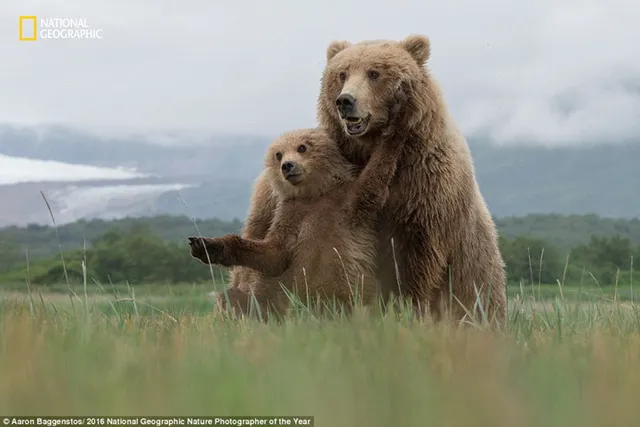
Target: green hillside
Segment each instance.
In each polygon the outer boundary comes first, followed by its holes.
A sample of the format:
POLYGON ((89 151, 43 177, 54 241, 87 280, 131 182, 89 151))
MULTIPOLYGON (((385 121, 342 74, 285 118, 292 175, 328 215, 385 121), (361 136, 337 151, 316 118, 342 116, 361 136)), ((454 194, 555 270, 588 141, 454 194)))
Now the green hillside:
MULTIPOLYGON (((218 236, 241 231, 241 221, 226 222, 215 219, 193 221, 186 217, 157 216, 113 221, 82 221, 62 226, 57 230, 47 226, 12 227, 0 229, 0 283, 24 286, 25 281, 35 284, 61 284, 71 278, 77 283, 82 281, 81 261, 85 260, 90 279, 105 283, 117 282, 148 283, 188 283, 210 280, 210 270, 190 257, 186 237, 200 233, 205 236, 218 236), (61 260, 61 252, 65 259, 65 266, 61 260)), ((633 259, 640 259, 640 220, 605 219, 594 216, 531 215, 524 217, 512 217, 497 220, 501 238, 500 244, 510 282, 555 284, 558 279, 576 285, 585 281, 604 286, 628 283, 632 277, 633 259)), ((214 268, 216 277, 223 277, 224 273, 214 268)))

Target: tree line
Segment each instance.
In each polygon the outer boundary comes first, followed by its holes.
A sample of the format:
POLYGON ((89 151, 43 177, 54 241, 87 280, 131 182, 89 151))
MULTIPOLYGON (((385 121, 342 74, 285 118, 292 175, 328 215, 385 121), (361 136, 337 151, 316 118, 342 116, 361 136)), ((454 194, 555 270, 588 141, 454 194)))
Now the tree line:
MULTIPOLYGON (((158 216, 154 217, 105 221, 101 220, 81 221, 57 228, 33 225, 24 228, 12 227, 0 230, 0 285, 28 282, 39 285, 59 284, 68 281, 81 284, 84 262, 88 279, 102 283, 171 284, 210 281, 212 271, 217 280, 226 276, 225 270, 211 269, 190 257, 186 236, 194 235, 215 236, 240 232, 242 223, 238 221, 227 222, 216 220, 193 221, 185 217, 158 216)), ((628 284, 633 276, 633 260, 640 258, 640 225, 637 220, 615 220, 578 216, 569 221, 571 217, 531 215, 527 217, 498 220, 501 251, 506 264, 510 284, 555 284, 559 281, 567 285, 590 285, 607 286, 628 284), (582 238, 576 238, 576 229, 583 230, 582 238), (514 236, 514 229, 522 234, 514 236)), ((633 281, 640 280, 640 272, 633 281)))

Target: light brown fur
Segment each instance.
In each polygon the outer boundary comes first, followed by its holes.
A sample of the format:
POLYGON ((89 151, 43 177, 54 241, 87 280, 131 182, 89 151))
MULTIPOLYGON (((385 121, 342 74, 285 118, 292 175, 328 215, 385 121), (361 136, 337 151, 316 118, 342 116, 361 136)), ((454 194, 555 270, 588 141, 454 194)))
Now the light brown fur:
MULTIPOLYGON (((248 312, 250 298, 255 298, 263 311, 265 307, 281 315, 286 310, 289 300, 281 285, 292 291, 305 303, 308 297, 322 297, 330 306, 333 302, 348 309, 356 298, 364 304, 371 304, 379 293, 375 277, 376 237, 375 226, 377 217, 387 199, 389 182, 395 173, 398 157, 403 144, 395 144, 395 140, 388 138, 392 147, 381 142, 367 168, 357 178, 353 166, 344 158, 335 142, 322 129, 304 129, 286 133, 271 145, 265 158, 265 169, 252 204, 254 208, 260 206, 256 202, 266 195, 274 196, 265 200, 267 206, 275 204, 272 222, 264 233, 266 223, 255 221, 245 229, 256 234, 264 232, 263 238, 242 238, 233 234, 215 239, 190 238, 193 256, 203 261, 229 266, 243 266, 242 270, 236 270, 236 284, 230 287, 228 294, 218 295, 218 303, 225 307, 227 296, 233 307, 244 313, 248 312), (287 178, 283 167, 295 164, 294 174, 287 178)), ((266 212, 256 209, 249 214, 252 219, 259 219, 266 212)))
MULTIPOLYGON (((386 297, 400 288, 402 296, 411 298, 416 308, 429 310, 436 319, 441 319, 449 307, 454 319, 461 319, 470 312, 480 313, 480 308, 475 309, 478 299, 489 318, 504 322, 506 313, 506 280, 503 260, 499 250, 496 228, 476 181, 473 163, 468 146, 449 113, 438 85, 425 66, 430 56, 430 42, 425 36, 411 36, 402 41, 369 41, 353 44, 343 41, 332 43, 327 50, 327 61, 318 102, 318 118, 320 123, 337 142, 343 155, 353 164, 362 168, 370 158, 375 137, 391 128, 402 129, 406 138, 406 146, 399 161, 398 171, 391 184, 390 197, 379 219, 377 230, 378 247, 376 276, 386 297), (336 99, 345 92, 357 99, 352 114, 360 118, 369 117, 367 129, 361 135, 351 136, 346 131, 346 125, 336 107, 336 99), (406 90, 408 97, 401 110, 401 123, 391 127, 387 118, 393 96, 398 89, 406 90)), ((268 203, 253 206, 255 216, 265 223, 271 222, 268 203)))
MULTIPOLYGON (((271 225, 272 221, 277 205, 277 194, 274 193, 270 184, 267 178, 267 171, 265 170, 259 176, 256 181, 250 202, 249 212, 242 231, 242 237, 246 239, 263 239, 266 235, 271 225)), ((242 283, 256 283, 259 279, 258 272, 250 268, 241 266, 235 266, 230 273, 230 278, 229 289, 236 289, 242 283)))

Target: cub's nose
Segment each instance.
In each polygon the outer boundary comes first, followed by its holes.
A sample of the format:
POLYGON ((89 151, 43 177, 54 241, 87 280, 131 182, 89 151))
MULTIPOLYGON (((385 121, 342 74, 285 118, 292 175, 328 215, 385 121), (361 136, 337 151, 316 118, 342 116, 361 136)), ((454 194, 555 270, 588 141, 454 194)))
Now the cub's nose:
POLYGON ((290 161, 286 161, 288 162, 284 162, 281 167, 282 171, 284 174, 288 174, 292 172, 295 168, 295 163, 294 163, 290 161))
POLYGON ((352 113, 355 106, 355 102, 356 102, 355 98, 351 95, 347 93, 343 93, 337 97, 336 101, 336 105, 340 113, 343 118, 347 116, 352 113))

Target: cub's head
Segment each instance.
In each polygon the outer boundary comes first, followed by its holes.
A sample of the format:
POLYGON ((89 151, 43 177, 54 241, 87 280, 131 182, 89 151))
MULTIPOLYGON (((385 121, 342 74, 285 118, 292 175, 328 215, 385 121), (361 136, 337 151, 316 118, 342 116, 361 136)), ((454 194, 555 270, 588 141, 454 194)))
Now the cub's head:
POLYGON ((351 179, 353 175, 353 167, 341 154, 335 141, 329 137, 327 133, 320 128, 295 130, 285 133, 270 145, 265 158, 265 170, 274 190, 283 198, 293 198, 298 197, 313 198, 318 197, 330 190, 340 183, 351 179))
POLYGON ((354 44, 344 41, 335 41, 327 48, 327 62, 323 75, 321 92, 318 104, 318 115, 321 124, 329 129, 341 128, 350 138, 358 138, 379 132, 387 126, 392 109, 401 109, 406 118, 407 125, 411 125, 412 117, 421 113, 420 99, 428 82, 428 77, 425 65, 430 55, 430 43, 427 37, 414 34, 401 41, 365 41, 354 44))

